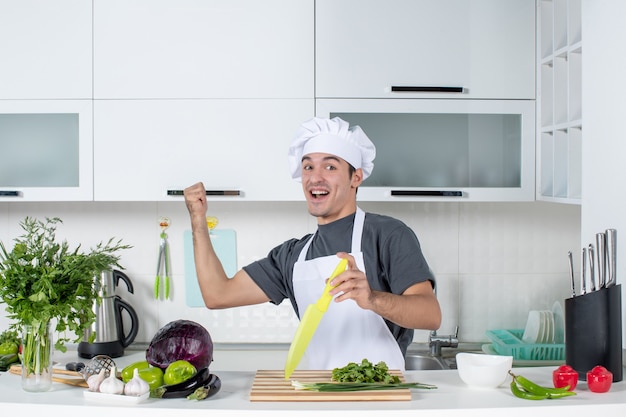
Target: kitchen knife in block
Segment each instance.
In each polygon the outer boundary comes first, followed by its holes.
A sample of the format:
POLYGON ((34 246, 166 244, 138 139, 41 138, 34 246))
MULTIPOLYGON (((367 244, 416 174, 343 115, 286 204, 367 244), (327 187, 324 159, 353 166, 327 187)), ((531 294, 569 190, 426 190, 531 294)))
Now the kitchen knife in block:
POLYGON ((342 259, 337 266, 327 281, 325 287, 321 296, 316 303, 309 305, 303 315, 292 342, 288 354, 284 372, 285 380, 289 378, 299 363, 307 348, 323 316, 329 307, 332 297, 328 292, 334 287, 329 283, 339 274, 346 270, 347 264, 347 259, 342 259))

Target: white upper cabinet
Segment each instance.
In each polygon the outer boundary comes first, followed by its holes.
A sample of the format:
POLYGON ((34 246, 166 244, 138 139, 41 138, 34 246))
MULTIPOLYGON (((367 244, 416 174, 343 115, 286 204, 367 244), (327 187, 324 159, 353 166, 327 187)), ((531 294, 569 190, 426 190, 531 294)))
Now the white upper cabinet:
POLYGON ((535 0, 316 0, 316 98, 410 98, 535 99, 535 0))
POLYGON ((92 98, 92 1, 76 0, 0 0, 0 99, 79 99, 92 98))
POLYGON ((359 188, 358 200, 365 201, 534 201, 535 181, 535 100, 476 100, 416 99, 394 100, 368 99, 326 99, 316 101, 316 115, 324 117, 340 117, 351 124, 360 126, 377 147, 373 172, 359 188))
POLYGON ((541 0, 539 4, 538 20, 540 29, 538 39, 537 135, 538 165, 537 200, 573 204, 580 204, 582 195, 583 119, 582 114, 582 35, 581 0, 541 0))
POLYGON ((261 2, 253 0, 94 0, 94 200, 99 201, 181 201, 183 188, 199 181, 204 182, 212 200, 233 201, 258 201, 303 200, 300 188, 289 176, 286 154, 290 140, 300 124, 314 115, 314 0, 270 0, 261 2))
POLYGON ((313 54, 314 30, 313 23, 313 0, 94 0, 94 95, 96 99, 121 98, 304 98, 313 96, 314 69, 313 54))
POLYGON ((289 175, 287 152, 289 144, 300 123, 313 115, 313 100, 271 100, 263 99, 197 100, 96 100, 94 104, 95 146, 95 201, 181 201, 183 188, 201 180, 211 194, 209 199, 222 201, 303 200, 301 188, 289 175))
POLYGON ((88 201, 93 199, 92 107, 92 5, 90 1, 76 0, 0 0, 0 201, 88 201))
POLYGON ((0 202, 7 201, 89 201, 93 199, 92 100, 0 100, 0 202))

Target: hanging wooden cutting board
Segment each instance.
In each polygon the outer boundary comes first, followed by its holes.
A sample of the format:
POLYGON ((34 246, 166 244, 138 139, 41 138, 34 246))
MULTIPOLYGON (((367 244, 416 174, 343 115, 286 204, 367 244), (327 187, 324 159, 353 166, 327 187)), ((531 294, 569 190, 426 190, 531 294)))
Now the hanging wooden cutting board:
MULTIPOLYGON (((296 390, 291 384, 291 380, 302 382, 331 382, 331 370, 295 370, 289 380, 285 380, 283 370, 257 370, 250 393, 250 402, 297 402, 301 401, 314 402, 349 401, 411 401, 411 393, 409 389, 374 391, 334 392, 318 392, 302 390, 296 390)), ((404 383, 404 378, 400 370, 390 370, 391 375, 398 375, 404 383)))

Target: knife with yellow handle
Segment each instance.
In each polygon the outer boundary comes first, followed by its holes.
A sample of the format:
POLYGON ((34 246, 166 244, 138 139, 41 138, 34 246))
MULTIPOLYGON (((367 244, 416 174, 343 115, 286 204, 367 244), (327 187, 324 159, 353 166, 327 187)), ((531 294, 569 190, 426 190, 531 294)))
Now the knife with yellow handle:
POLYGON ((338 275, 346 270, 347 266, 347 259, 342 259, 337 266, 327 281, 326 285, 320 298, 315 303, 308 306, 303 316, 297 329, 289 350, 285 367, 285 380, 289 378, 299 363, 307 348, 323 316, 329 307, 332 297, 328 292, 334 287, 329 283, 338 275))

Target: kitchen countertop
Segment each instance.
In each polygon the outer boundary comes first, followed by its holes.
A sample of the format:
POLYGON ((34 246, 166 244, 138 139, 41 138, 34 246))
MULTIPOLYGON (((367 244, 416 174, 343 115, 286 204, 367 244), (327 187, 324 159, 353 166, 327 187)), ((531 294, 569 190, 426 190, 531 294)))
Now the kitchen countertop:
MULTIPOLYGON (((586 417, 590 414, 623 415, 626 411, 626 382, 614 383, 610 391, 603 394, 591 393, 583 380, 577 387, 578 396, 555 400, 532 401, 518 399, 511 394, 507 383, 496 389, 479 389, 466 386, 460 379, 456 370, 437 371, 405 371, 406 381, 417 381, 437 385, 437 390, 412 390, 412 401, 368 402, 249 402, 249 395, 255 371, 214 371, 222 380, 222 389, 215 397, 202 401, 191 401, 184 399, 149 399, 139 404, 103 404, 85 399, 82 392, 86 390, 55 382, 49 392, 33 393, 23 391, 20 376, 0 372, 0 406, 3 416, 36 413, 42 413, 47 417, 54 416, 87 415, 91 417, 109 417, 110 413, 140 417, 179 416, 182 411, 187 416, 196 415, 206 417, 208 411, 223 416, 300 416, 317 415, 321 410, 327 415, 356 416, 377 416, 392 413, 396 416, 410 415, 447 416, 485 416, 504 417, 527 416, 532 413, 532 417, 562 415, 586 417)), ((553 367, 534 367, 530 368, 515 368, 515 372, 543 385, 550 385, 553 367)), ((119 368, 145 358, 144 352, 133 352, 115 360, 119 368)), ((70 352, 54 358, 60 362, 87 361, 70 352)), ((261 362, 258 369, 276 369, 264 367, 261 362)))

